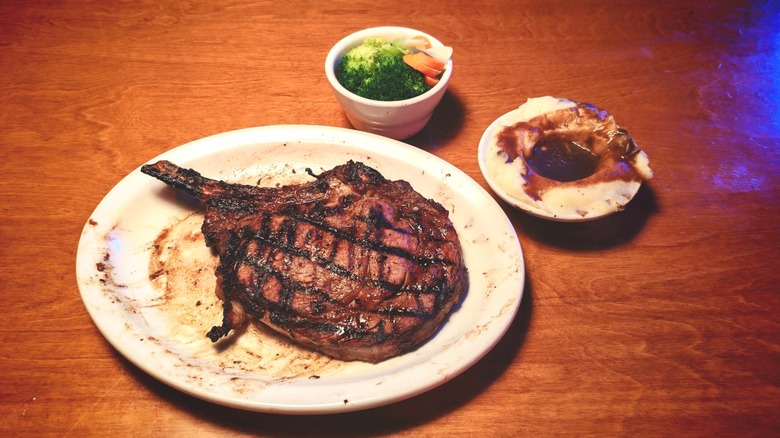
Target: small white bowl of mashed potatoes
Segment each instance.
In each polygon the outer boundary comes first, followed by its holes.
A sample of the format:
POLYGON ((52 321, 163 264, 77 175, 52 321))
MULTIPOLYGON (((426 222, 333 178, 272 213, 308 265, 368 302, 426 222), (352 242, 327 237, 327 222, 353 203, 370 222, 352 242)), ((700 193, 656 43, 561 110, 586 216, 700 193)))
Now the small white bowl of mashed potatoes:
POLYGON ((528 99, 525 103, 495 120, 485 131, 480 141, 478 155, 480 169, 488 184, 497 195, 512 206, 536 216, 557 221, 586 221, 600 218, 622 210, 634 197, 642 183, 653 176, 646 153, 639 148, 626 130, 619 127, 611 115, 591 104, 546 96, 528 99))

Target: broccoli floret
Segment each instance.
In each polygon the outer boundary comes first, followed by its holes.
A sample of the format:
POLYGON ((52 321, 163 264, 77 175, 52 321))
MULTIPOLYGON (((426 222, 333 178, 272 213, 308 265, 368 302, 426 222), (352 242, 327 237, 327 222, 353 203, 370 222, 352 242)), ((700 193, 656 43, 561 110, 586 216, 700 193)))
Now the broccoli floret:
POLYGON ((367 38, 362 45, 356 47, 346 54, 336 69, 336 78, 346 89, 362 97, 374 100, 389 101, 404 100, 421 94, 430 89, 424 82, 423 74, 415 70, 403 61, 403 52, 397 47, 382 38, 367 38))
POLYGON ((379 37, 369 37, 365 39, 364 40, 363 45, 365 46, 381 48, 389 46, 389 41, 383 38, 379 37))

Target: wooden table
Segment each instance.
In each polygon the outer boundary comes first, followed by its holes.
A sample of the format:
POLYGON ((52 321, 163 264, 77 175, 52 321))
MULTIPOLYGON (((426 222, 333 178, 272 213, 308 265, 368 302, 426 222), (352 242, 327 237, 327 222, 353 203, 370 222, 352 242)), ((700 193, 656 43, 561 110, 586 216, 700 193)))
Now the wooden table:
POLYGON ((0 2, 0 240, 2 328, 0 332, 0 435, 8 436, 415 435, 513 436, 768 436, 780 433, 780 264, 780 42, 778 2, 740 2, 548 1, 440 2, 383 6, 370 2, 179 2, 25 1, 0 2), (598 221, 570 225, 540 220, 501 204, 516 229, 526 258, 527 280, 519 313, 502 341, 471 369, 432 391, 392 405, 354 413, 304 417, 256 413, 217 406, 186 395, 150 377, 121 356, 98 332, 81 300, 75 274, 76 249, 82 229, 103 196, 128 173, 164 151, 199 138, 234 129, 275 124, 307 124, 350 127, 322 74, 327 49, 342 36, 360 28, 390 24, 421 28, 454 47, 455 71, 447 94, 425 131, 406 142, 445 159, 488 188, 476 161, 476 148, 482 132, 495 118, 534 96, 550 95, 590 102, 611 112, 649 155, 655 175, 623 212, 598 221))

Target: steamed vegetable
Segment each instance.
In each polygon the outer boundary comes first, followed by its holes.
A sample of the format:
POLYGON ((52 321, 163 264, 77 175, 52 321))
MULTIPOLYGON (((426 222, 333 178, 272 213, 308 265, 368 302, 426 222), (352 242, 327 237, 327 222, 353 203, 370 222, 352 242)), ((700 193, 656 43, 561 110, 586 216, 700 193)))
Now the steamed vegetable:
POLYGON ((430 49, 430 42, 424 37, 398 39, 391 42, 379 37, 371 37, 364 40, 363 44, 352 49, 344 56, 335 71, 337 80, 348 90, 362 97, 375 100, 388 101, 405 100, 419 95, 427 91, 436 84, 446 64, 426 54, 422 50, 430 49), (411 64, 406 60, 406 56, 414 56, 417 63, 411 64), (422 65, 431 67, 424 71, 419 70, 422 65))
POLYGON ((438 78, 443 71, 445 64, 439 60, 432 57, 424 52, 420 51, 420 52, 404 54, 403 58, 404 62, 424 75, 426 84, 430 83, 434 84, 438 82, 438 78))

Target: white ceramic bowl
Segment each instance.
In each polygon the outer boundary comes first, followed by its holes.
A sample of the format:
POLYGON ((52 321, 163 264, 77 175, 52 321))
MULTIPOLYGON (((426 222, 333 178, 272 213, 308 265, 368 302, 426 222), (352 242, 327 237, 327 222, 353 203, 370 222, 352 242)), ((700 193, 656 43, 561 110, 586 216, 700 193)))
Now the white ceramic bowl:
POLYGON ((333 46, 326 57, 325 66, 326 76, 334 91, 336 98, 344 110, 351 124, 357 129, 399 140, 407 138, 419 132, 429 121, 435 108, 441 100, 447 88, 452 72, 452 58, 447 63, 439 83, 426 92, 413 98, 399 101, 379 101, 361 97, 349 91, 339 83, 335 76, 335 69, 347 52, 362 43, 366 37, 383 37, 390 41, 403 36, 411 37, 421 35, 427 37, 433 47, 444 46, 439 40, 428 34, 411 28, 386 26, 370 28, 358 31, 343 38, 333 46))

